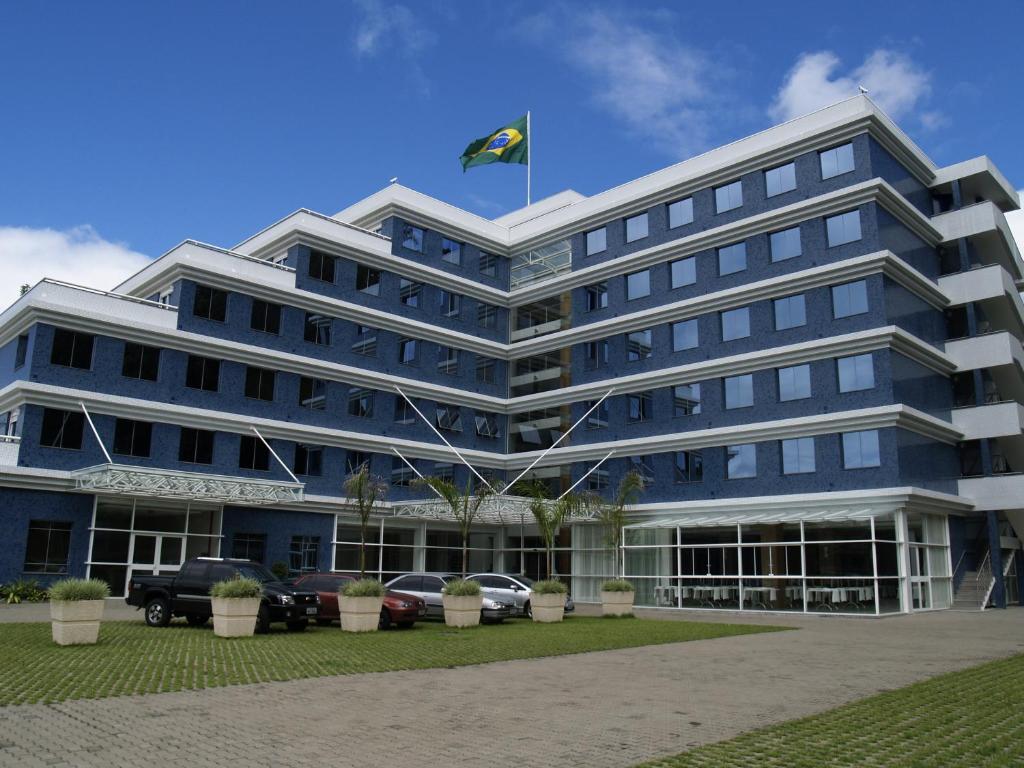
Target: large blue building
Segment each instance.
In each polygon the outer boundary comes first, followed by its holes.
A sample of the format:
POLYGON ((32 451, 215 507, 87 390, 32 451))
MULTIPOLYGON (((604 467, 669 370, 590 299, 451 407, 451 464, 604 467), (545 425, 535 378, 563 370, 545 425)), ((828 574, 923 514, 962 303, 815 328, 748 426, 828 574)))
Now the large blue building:
MULTIPOLYGON (((1024 532, 1024 307, 1017 291, 1024 265, 1002 214, 1019 206, 1013 187, 984 156, 940 169, 865 96, 859 96, 590 197, 567 191, 490 221, 395 184, 332 216, 301 209, 229 250, 186 240, 108 294, 45 279, 0 316, 0 581, 70 574, 105 578, 119 594, 131 572, 173 572, 188 556, 216 554, 285 563, 292 572, 355 568, 359 528, 341 486, 348 473, 366 463, 390 485, 386 506, 375 521, 371 561, 381 577, 411 570, 458 570, 462 543, 454 524, 411 482, 417 473, 468 482, 472 466, 486 480, 508 482, 525 470, 560 493, 574 487, 609 495, 630 469, 647 478, 617 553, 607 549, 605 531, 591 520, 576 519, 559 534, 557 568, 580 601, 595 600, 599 582, 621 565, 644 605, 879 614, 1018 601, 1022 593, 1019 532, 1024 532)), ((539 575, 543 560, 537 529, 511 507, 482 517, 470 538, 472 568, 539 575)))

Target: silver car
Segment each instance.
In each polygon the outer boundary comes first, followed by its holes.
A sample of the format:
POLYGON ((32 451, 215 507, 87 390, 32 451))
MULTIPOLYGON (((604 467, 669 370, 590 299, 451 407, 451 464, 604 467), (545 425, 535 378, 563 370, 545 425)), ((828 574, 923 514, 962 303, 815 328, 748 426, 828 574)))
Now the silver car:
MULTIPOLYGON (((389 589, 403 592, 422 598, 426 605, 426 617, 444 618, 443 595, 442 591, 446 582, 460 577, 447 573, 410 573, 392 579, 385 586, 389 589)), ((486 622, 499 622, 516 614, 516 609, 513 604, 490 595, 484 590, 481 619, 486 622)))
MULTIPOLYGON (((484 593, 494 599, 514 605, 516 615, 523 616, 532 616, 530 603, 534 581, 524 576, 504 574, 484 573, 471 575, 466 577, 480 583, 484 593)), ((571 596, 567 595, 565 603, 565 612, 572 612, 575 606, 571 596)))

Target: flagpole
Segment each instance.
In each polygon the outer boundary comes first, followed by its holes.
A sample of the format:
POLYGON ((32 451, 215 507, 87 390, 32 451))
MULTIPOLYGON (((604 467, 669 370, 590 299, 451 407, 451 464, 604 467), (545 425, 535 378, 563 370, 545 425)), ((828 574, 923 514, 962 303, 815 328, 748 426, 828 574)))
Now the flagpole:
POLYGON ((528 109, 527 116, 527 137, 528 147, 527 164, 528 168, 527 173, 527 206, 530 206, 531 194, 531 177, 533 146, 533 136, 531 126, 531 114, 528 109))

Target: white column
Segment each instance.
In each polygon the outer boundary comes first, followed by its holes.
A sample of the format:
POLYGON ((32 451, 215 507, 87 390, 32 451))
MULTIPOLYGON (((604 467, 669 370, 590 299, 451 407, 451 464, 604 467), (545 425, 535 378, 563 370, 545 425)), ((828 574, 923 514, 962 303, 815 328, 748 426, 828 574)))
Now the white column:
POLYGON ((870 519, 870 533, 872 541, 872 556, 873 578, 873 587, 875 606, 875 611, 876 617, 880 612, 880 599, 878 581, 877 554, 877 547, 875 523, 875 519, 872 515, 870 519))
POLYGON ((895 514, 895 525, 898 550, 898 556, 900 592, 902 596, 901 612, 906 613, 912 612, 912 581, 910 563, 910 549, 906 510, 900 509, 895 514))

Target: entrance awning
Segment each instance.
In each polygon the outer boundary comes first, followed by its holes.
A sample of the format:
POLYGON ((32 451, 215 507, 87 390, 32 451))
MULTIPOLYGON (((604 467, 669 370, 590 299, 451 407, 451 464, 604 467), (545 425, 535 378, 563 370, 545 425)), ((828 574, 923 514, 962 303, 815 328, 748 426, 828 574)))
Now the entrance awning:
MULTIPOLYGON (((483 524, 506 525, 528 524, 534 521, 530 508, 530 499, 522 496, 501 494, 487 496, 481 504, 474 521, 483 524)), ((398 502, 391 504, 394 516, 399 517, 456 522, 448 504, 440 499, 427 499, 413 502, 398 502)), ((590 510, 573 516, 568 522, 593 519, 597 510, 590 510)))
POLYGON ((822 523, 852 521, 863 521, 873 518, 879 519, 893 516, 892 510, 869 507, 843 509, 813 510, 808 509, 735 512, 726 511, 710 513, 699 513, 687 516, 674 516, 627 525, 629 529, 671 528, 682 527, 717 527, 741 525, 762 525, 805 522, 814 523, 822 523))
POLYGON ((260 505, 304 501, 304 484, 179 471, 114 464, 102 464, 71 472, 77 490, 143 497, 260 505))

